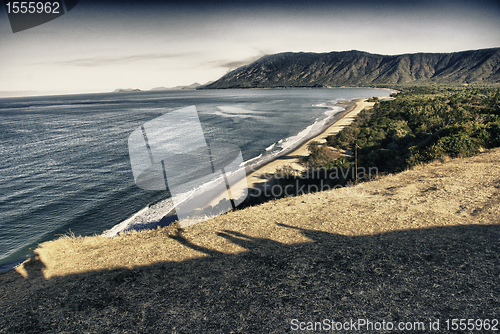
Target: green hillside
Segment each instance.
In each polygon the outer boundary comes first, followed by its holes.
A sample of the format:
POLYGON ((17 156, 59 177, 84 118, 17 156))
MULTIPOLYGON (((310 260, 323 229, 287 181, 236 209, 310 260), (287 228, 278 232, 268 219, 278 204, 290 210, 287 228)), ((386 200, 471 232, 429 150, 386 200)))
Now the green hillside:
POLYGON ((204 89, 292 87, 322 87, 361 86, 407 84, 491 84, 500 83, 500 48, 487 49, 448 53, 423 53, 396 55, 381 55, 358 51, 353 51, 322 53, 283 53, 265 56, 250 64, 239 68, 230 72, 218 80, 204 87, 204 89))

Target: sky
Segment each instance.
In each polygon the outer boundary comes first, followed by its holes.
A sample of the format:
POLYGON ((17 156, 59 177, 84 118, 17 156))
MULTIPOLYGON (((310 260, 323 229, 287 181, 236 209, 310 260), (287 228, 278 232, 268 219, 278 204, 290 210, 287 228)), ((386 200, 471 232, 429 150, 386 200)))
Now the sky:
POLYGON ((357 50, 386 55, 423 52, 453 52, 486 48, 500 47, 500 0, 460 1, 437 0, 389 1, 382 0, 316 1, 276 0, 236 0, 112 1, 80 0, 76 6, 65 14, 44 24, 13 34, 5 6, 0 6, 0 96, 14 96, 87 93, 112 91, 118 88, 136 88, 147 90, 156 87, 170 87, 215 81, 229 71, 269 54, 284 52, 323 52, 357 50))

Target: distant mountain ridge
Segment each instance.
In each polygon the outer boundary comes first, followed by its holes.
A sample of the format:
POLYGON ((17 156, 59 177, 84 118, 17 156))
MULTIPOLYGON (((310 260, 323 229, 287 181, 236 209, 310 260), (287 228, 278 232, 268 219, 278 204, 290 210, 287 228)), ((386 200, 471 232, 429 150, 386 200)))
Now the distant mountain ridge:
POLYGON ((124 89, 120 88, 116 89, 112 92, 124 93, 127 92, 140 92, 141 90, 137 88, 136 89, 128 88, 124 89))
POLYGON ((422 53, 395 55, 380 55, 356 50, 339 52, 321 53, 295 53, 289 52, 264 56, 251 64, 240 67, 228 73, 216 81, 200 88, 207 89, 240 88, 304 87, 321 87, 362 86, 412 83, 417 84, 432 83, 439 84, 500 83, 500 48, 492 48, 449 53, 422 53))
POLYGON ((153 91, 172 90, 178 90, 183 89, 181 90, 191 89, 195 89, 198 87, 203 86, 197 82, 194 83, 190 85, 178 86, 168 88, 166 87, 156 87, 149 90, 153 91))

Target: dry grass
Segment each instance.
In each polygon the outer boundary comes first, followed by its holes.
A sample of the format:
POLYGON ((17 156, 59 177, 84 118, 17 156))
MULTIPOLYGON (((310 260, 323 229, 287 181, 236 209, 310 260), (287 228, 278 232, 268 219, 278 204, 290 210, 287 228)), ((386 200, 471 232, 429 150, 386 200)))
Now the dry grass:
MULTIPOLYGON (((285 244, 310 241, 299 232, 278 225, 284 224, 296 227, 323 231, 348 236, 360 236, 409 229, 443 226, 498 223, 499 212, 500 162, 500 149, 471 158, 451 160, 418 167, 395 175, 386 176, 379 180, 349 188, 276 200, 257 206, 229 213, 200 224, 181 229, 177 223, 168 227, 149 231, 131 232, 110 238, 100 236, 82 237, 67 235, 57 240, 44 243, 36 250, 46 266, 44 273, 45 277, 85 272, 91 270, 111 269, 123 267, 130 268, 166 261, 177 262, 207 255, 182 245, 172 237, 180 234, 194 244, 227 254, 241 252, 246 250, 217 235, 221 231, 230 230, 257 238, 266 238, 285 244)), ((26 275, 21 266, 19 271, 26 275)))
POLYGON ((292 318, 319 321, 324 318, 368 317, 375 321, 400 319, 412 321, 425 318, 452 317, 484 318, 498 315, 500 301, 497 293, 500 289, 500 148, 473 157, 433 163, 351 188, 281 199, 229 213, 200 224, 181 229, 177 225, 155 230, 123 234, 113 238, 68 236, 42 244, 36 251, 39 256, 18 269, 27 279, 13 271, 0 275, 2 300, 0 307, 0 331, 71 331, 77 329, 94 333, 106 328, 118 332, 127 329, 136 332, 163 330, 167 332, 287 332, 292 318))

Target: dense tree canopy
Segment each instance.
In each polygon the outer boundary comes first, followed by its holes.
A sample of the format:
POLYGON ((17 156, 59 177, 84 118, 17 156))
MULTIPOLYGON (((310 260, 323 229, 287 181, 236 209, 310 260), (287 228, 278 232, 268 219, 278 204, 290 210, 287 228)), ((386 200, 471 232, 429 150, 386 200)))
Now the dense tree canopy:
MULTIPOLYGON (((355 145, 359 145, 358 154, 358 166, 376 167, 382 172, 397 172, 418 164, 426 163, 445 156, 456 157, 464 157, 476 154, 484 150, 500 146, 500 87, 449 87, 445 88, 429 87, 413 87, 404 89, 393 100, 377 102, 372 109, 362 111, 352 125, 343 129, 338 135, 327 137, 327 145, 341 149, 353 149, 355 145)), ((334 161, 325 161, 322 153, 327 147, 318 147, 306 160, 310 162, 319 162, 315 165, 330 168, 339 164, 334 161)))

